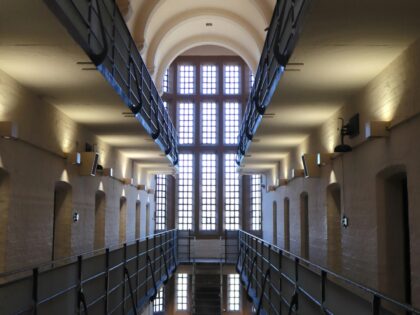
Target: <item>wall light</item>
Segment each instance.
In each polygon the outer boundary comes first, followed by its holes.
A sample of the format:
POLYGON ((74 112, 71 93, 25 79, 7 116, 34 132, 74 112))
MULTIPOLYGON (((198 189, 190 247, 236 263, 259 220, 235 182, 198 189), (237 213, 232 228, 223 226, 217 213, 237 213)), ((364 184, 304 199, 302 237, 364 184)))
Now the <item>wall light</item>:
POLYGON ((146 191, 146 186, 142 184, 140 184, 136 186, 137 190, 142 191, 146 191))
POLYGON ((390 133, 390 122, 388 121, 370 121, 365 124, 365 137, 366 139, 378 137, 388 137, 390 133))
POLYGON ((291 175, 292 179, 300 177, 304 177, 304 169, 292 169, 291 171, 291 175))
POLYGON ((127 185, 132 185, 134 181, 133 178, 123 178, 120 180, 122 184, 127 185))
POLYGON ((155 192, 155 190, 151 188, 150 187, 147 191, 147 194, 153 195, 155 192))
POLYGON ((80 165, 81 163, 81 153, 79 152, 75 152, 73 153, 69 153, 67 156, 67 160, 69 164, 76 165, 80 165))
POLYGON ((321 173, 320 168, 317 163, 317 155, 315 154, 303 154, 302 157, 302 161, 304 168, 304 174, 305 178, 316 177, 320 177, 321 173))
POLYGON ((334 156, 334 154, 330 153, 318 153, 317 156, 317 164, 319 167, 328 165, 329 164, 330 164, 334 156))
POLYGON ((79 173, 82 176, 95 176, 96 174, 97 166, 98 164, 99 154, 95 152, 82 152, 81 155, 81 162, 80 166, 79 173))
POLYGON ((18 128, 16 123, 8 121, 1 121, 0 124, 0 137, 7 140, 16 139, 18 138, 18 128))

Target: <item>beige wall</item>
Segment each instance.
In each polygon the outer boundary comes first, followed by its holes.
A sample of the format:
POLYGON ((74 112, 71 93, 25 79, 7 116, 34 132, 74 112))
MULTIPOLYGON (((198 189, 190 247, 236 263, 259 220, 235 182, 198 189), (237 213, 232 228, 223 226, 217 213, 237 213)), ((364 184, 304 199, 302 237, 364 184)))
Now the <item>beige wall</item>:
MULTIPOLYGON (((69 254, 73 255, 92 250, 94 245, 95 209, 95 192, 102 189, 106 195, 105 220, 105 247, 118 243, 119 237, 119 201, 121 196, 126 196, 127 203, 126 240, 135 239, 135 205, 137 198, 141 200, 142 207, 141 212, 141 236, 144 236, 147 195, 144 191, 139 192, 133 186, 124 186, 114 178, 98 176, 94 177, 79 177, 77 166, 69 165, 63 157, 65 153, 84 150, 84 143, 96 144, 100 157, 99 163, 105 167, 114 167, 114 177, 119 178, 132 176, 137 177, 132 170, 132 163, 116 150, 102 142, 86 129, 77 124, 55 108, 20 85, 6 74, 0 71, 0 121, 12 121, 18 124, 19 140, 10 140, 0 139, 0 167, 10 175, 10 207, 1 206, 0 239, 0 271, 9 270, 36 264, 50 260, 52 256, 54 200, 54 188, 57 181, 68 182, 72 188, 72 212, 78 211, 81 220, 73 224, 72 215, 66 217, 66 224, 70 225, 71 250, 69 254)), ((1 196, 0 205, 7 205, 7 200, 1 196)), ((150 196, 151 210, 154 210, 153 197, 150 196)))
POLYGON ((345 106, 318 129, 313 132, 301 146, 289 154, 280 167, 280 179, 289 176, 291 168, 302 168, 301 153, 332 152, 338 142, 337 117, 344 117, 346 121, 354 114, 360 113, 361 135, 353 140, 346 138, 346 143, 353 145, 353 152, 342 155, 334 159, 331 165, 323 166, 321 177, 308 179, 299 178, 291 181, 287 186, 278 188, 275 193, 264 193, 264 237, 271 242, 272 236, 272 203, 277 200, 278 210, 278 245, 284 247, 283 201, 286 196, 290 199, 290 239, 291 253, 300 254, 300 235, 299 194, 305 190, 309 195, 309 222, 310 260, 318 264, 327 265, 327 185, 336 182, 340 184, 342 210, 349 218, 350 226, 346 229, 341 227, 342 263, 342 274, 370 287, 382 289, 379 284, 386 275, 380 269, 379 244, 385 240, 378 238, 378 220, 382 218, 384 210, 377 207, 376 176, 383 170, 389 167, 403 165, 407 169, 408 183, 412 282, 413 302, 418 308, 420 301, 420 236, 417 224, 420 219, 420 162, 420 150, 418 139, 420 132, 420 88, 420 41, 418 41, 393 62, 378 76, 348 102, 345 106), (385 120, 393 122, 389 138, 379 138, 366 141, 364 137, 364 123, 371 120, 385 120))

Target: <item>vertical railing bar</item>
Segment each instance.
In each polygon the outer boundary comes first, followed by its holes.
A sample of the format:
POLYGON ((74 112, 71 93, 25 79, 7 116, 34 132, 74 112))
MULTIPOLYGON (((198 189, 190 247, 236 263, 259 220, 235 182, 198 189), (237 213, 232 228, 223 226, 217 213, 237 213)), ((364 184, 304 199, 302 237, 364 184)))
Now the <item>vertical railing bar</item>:
POLYGON ((127 245, 128 244, 124 243, 123 248, 123 271, 122 269, 123 284, 122 293, 123 297, 122 302, 122 306, 123 314, 126 314, 125 309, 126 291, 126 282, 125 273, 127 257, 127 245))
POLYGON ((139 300, 139 285, 140 281, 139 277, 140 275, 139 271, 140 267, 140 261, 139 257, 140 251, 140 241, 138 240, 136 240, 136 293, 135 291, 136 300, 139 300))
POLYGON ((325 310, 326 294, 326 282, 327 274, 323 269, 321 272, 321 306, 322 310, 325 310))
POLYGON ((110 253, 109 248, 106 248, 105 257, 105 301, 104 305, 105 309, 105 314, 108 314, 109 308, 109 272, 110 256, 109 258, 110 253))
POLYGON ((380 303, 381 301, 379 296, 375 295, 373 296, 372 307, 372 314, 375 315, 379 315, 380 313, 380 303))
POLYGON ((33 283, 32 297, 33 299, 33 307, 34 315, 37 315, 38 311, 38 279, 39 273, 38 268, 34 268, 32 273, 33 283))

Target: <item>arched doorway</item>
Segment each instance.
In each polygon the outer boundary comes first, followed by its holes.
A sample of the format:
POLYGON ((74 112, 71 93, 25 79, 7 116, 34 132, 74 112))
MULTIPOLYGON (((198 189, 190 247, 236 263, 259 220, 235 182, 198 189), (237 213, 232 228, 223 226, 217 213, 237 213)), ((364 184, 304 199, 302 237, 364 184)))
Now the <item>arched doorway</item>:
POLYGON ((335 183, 327 186, 327 197, 326 201, 327 205, 327 242, 328 250, 327 261, 328 267, 337 272, 341 271, 342 248, 341 241, 341 192, 339 184, 335 183))
POLYGON ((140 230, 141 212, 141 203, 142 202, 138 201, 136 203, 136 216, 135 221, 136 219, 135 226, 135 238, 138 239, 140 238, 140 230))
POLYGON ((69 183, 60 181, 55 184, 54 197, 54 207, 53 230, 52 260, 55 260, 67 257, 71 255, 71 233, 73 220, 72 217, 72 187, 69 183))
POLYGON ((378 229, 378 248, 379 286, 381 291, 398 300, 410 304, 411 302, 411 279, 410 246, 409 211, 409 201, 407 179, 407 174, 404 166, 396 166, 385 169, 377 175, 376 186, 378 229))
POLYGON ((289 198, 284 198, 284 248, 286 251, 290 251, 290 203, 289 198))
POLYGON ((145 228, 146 232, 146 236, 149 236, 150 232, 150 203, 147 203, 146 206, 146 230, 145 228))
POLYGON ((309 259, 309 228, 308 207, 309 209, 308 200, 308 195, 306 192, 302 192, 300 196, 300 225, 301 247, 301 257, 305 259, 309 259))
POLYGON ((278 243, 277 238, 278 240, 277 218, 277 203, 275 200, 273 203, 273 232, 272 241, 273 245, 277 246, 278 243))
POLYGON ((6 271, 5 270, 6 247, 7 233, 7 227, 8 219, 10 208, 10 177, 9 173, 4 170, 5 169, 0 168, 0 272, 6 271))
POLYGON ((105 221, 106 199, 106 194, 102 191, 97 191, 95 195, 95 220, 94 243, 94 249, 100 249, 105 247, 105 221))
POLYGON ((125 243, 126 241, 126 235, 127 215, 127 200, 125 197, 121 197, 120 200, 120 208, 119 215, 120 213, 119 222, 119 242, 121 243, 125 243))

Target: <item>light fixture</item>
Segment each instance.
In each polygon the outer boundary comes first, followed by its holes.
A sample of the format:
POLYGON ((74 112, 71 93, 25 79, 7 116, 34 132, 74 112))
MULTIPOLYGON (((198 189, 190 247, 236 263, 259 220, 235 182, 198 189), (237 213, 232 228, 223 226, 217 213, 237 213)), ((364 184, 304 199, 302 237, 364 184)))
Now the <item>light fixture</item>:
POLYGON ((320 169, 317 163, 317 155, 315 154, 303 154, 302 157, 302 161, 304 168, 304 174, 305 178, 316 177, 320 177, 321 174, 320 169))
POLYGON ((73 153, 69 153, 67 156, 67 160, 69 164, 76 165, 80 165, 81 163, 81 153, 79 152, 75 152, 73 153))
POLYGON ((136 186, 137 190, 142 191, 146 191, 146 186, 142 184, 139 184, 136 186))
POLYGON ((113 168, 103 168, 102 173, 103 176, 113 177, 113 168))
POLYGON ((349 221, 348 217, 344 214, 342 217, 342 221, 341 219, 343 227, 346 228, 349 226, 349 221))
POLYGON ((341 143, 335 147, 334 152, 340 153, 344 153, 352 151, 352 147, 344 143, 344 137, 346 136, 350 136, 348 137, 352 138, 358 135, 359 135, 359 114, 357 114, 351 118, 347 124, 344 124, 344 119, 342 118, 338 118, 341 122, 340 137, 341 135, 341 143))
POLYGON ((133 183, 133 178, 123 178, 120 180, 122 184, 127 185, 132 185, 133 183))
POLYGON ((13 122, 9 121, 1 121, 0 124, 0 137, 7 140, 16 139, 18 138, 18 131, 17 124, 13 122))
POLYGON ((292 169, 291 174, 292 179, 300 177, 304 177, 304 169, 292 169))
POLYGON ((153 195, 155 192, 155 190, 151 188, 150 187, 147 191, 147 194, 153 195))
POLYGON ((318 153, 317 156, 317 164, 319 167, 328 165, 329 164, 330 164, 334 156, 334 154, 328 153, 318 153))
POLYGON ((73 213, 73 222, 78 222, 80 218, 80 216, 78 212, 77 211, 73 213))
POLYGON ((366 139, 378 137, 388 137, 389 135, 390 122, 388 121, 370 121, 365 124, 365 137, 366 139))
POLYGON ((96 174, 99 156, 99 154, 95 152, 82 152, 81 155, 81 162, 80 166, 79 173, 82 176, 95 176, 96 174))

